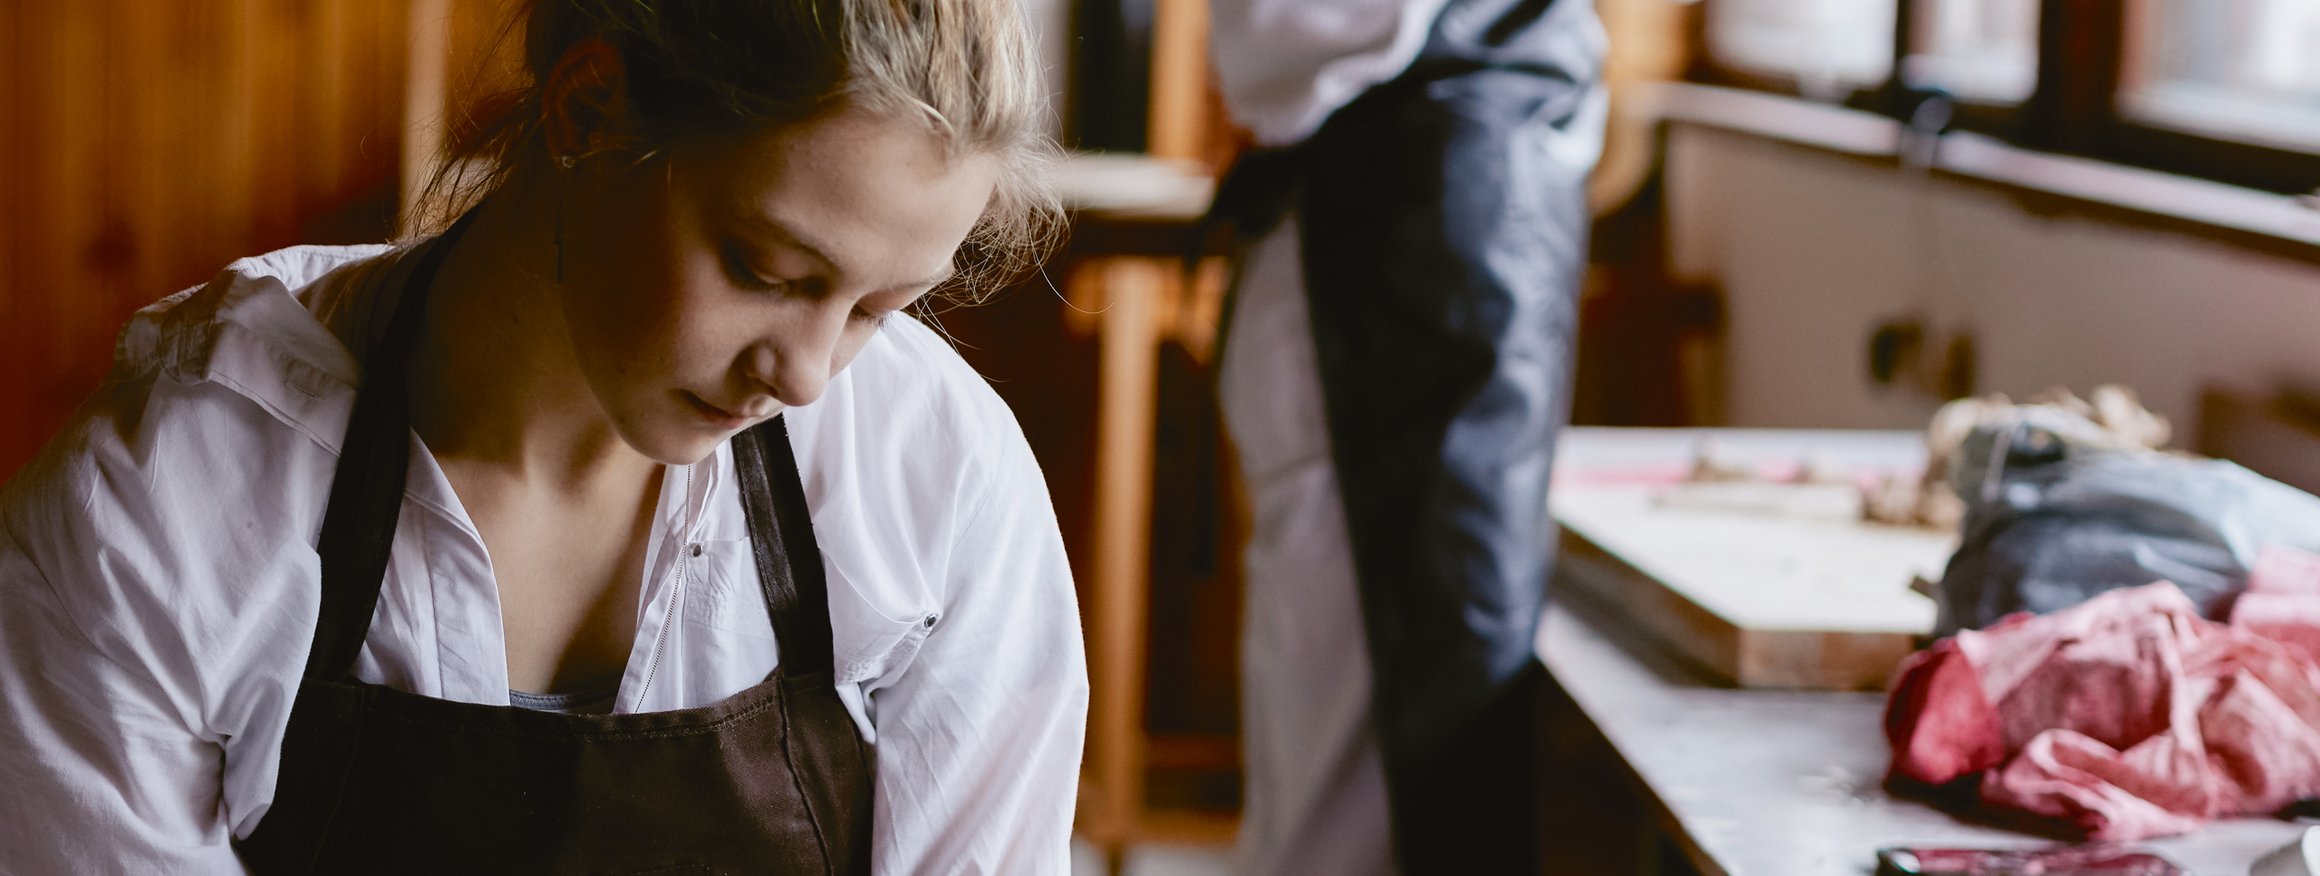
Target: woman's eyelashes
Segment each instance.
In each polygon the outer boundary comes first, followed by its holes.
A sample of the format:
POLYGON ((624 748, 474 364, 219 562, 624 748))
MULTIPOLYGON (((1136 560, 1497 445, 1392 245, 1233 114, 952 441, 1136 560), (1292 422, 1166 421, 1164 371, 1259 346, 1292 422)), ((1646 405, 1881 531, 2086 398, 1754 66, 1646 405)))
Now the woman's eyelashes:
POLYGON ((739 287, 753 291, 770 292, 783 290, 791 284, 785 281, 768 280, 749 267, 747 260, 736 246, 729 245, 723 248, 721 260, 729 279, 739 287))
MULTIPOLYGON (((721 260, 730 280, 738 287, 757 292, 785 292, 796 291, 800 284, 786 280, 769 280, 750 267, 747 258, 738 246, 728 245, 722 248, 721 260)), ((857 305, 848 313, 849 322, 876 328, 882 327, 893 312, 874 310, 857 305)))

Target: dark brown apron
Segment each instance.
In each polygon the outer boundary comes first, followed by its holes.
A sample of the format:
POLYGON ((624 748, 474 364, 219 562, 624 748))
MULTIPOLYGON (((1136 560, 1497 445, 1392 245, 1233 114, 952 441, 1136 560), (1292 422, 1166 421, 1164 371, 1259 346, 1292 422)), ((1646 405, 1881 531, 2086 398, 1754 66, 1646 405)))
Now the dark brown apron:
POLYGON ((403 498, 410 444, 405 373, 434 271, 468 220, 463 220, 420 255, 387 331, 368 359, 321 532, 322 605, 313 647, 291 712, 272 806, 237 852, 254 873, 599 873, 603 874, 868 873, 874 759, 834 689, 833 646, 825 578, 786 428, 778 417, 734 438, 735 457, 762 591, 783 656, 769 679, 710 706, 657 713, 573 715, 434 699, 355 680, 351 670, 370 626, 403 498))

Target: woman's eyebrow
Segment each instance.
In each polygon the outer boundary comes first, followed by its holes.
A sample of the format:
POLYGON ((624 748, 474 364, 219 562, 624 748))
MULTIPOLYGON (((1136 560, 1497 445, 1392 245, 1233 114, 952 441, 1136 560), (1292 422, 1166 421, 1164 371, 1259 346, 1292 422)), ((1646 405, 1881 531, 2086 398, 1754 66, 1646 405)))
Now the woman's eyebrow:
MULTIPOLYGON (((742 223, 774 237, 813 258, 831 270, 837 270, 840 266, 826 254, 826 250, 790 225, 770 216, 750 211, 741 211, 742 223)), ((957 274, 955 266, 947 265, 937 273, 916 283, 897 284, 891 289, 918 288, 932 288, 950 280, 957 274)))
POLYGON ((771 236, 819 261, 827 268, 836 269, 838 264, 826 254, 826 250, 788 224, 769 216, 751 211, 740 211, 741 223, 771 236))

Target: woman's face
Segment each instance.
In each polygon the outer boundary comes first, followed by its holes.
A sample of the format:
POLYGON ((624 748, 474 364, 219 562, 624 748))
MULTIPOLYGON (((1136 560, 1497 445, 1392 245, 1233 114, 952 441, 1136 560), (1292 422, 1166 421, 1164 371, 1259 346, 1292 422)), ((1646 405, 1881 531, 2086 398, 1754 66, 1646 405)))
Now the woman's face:
POLYGON ((954 253, 992 198, 998 163, 988 156, 950 157, 923 127, 854 111, 739 140, 691 146, 635 168, 606 158, 567 172, 561 265, 564 318, 580 371, 621 438, 644 455, 672 465, 697 462, 734 433, 792 406, 810 404, 874 335, 883 319, 915 302, 951 274, 954 253))

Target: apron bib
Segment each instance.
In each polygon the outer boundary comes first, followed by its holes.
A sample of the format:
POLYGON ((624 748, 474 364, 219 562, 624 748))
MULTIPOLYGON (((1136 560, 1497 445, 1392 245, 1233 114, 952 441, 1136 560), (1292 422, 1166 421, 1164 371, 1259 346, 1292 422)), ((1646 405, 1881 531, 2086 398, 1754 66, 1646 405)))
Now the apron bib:
POLYGON ((710 706, 641 714, 570 715, 425 697, 355 680, 351 672, 375 610, 403 497, 410 450, 406 374, 430 283, 445 254, 470 220, 465 217, 422 253, 383 337, 370 356, 339 461, 321 535, 322 605, 312 651, 290 715, 272 807, 237 852, 253 873, 341 873, 848 874, 869 872, 874 758, 835 691, 826 579, 785 425, 779 416, 734 437, 736 461, 761 588, 783 656, 767 680, 710 706))

